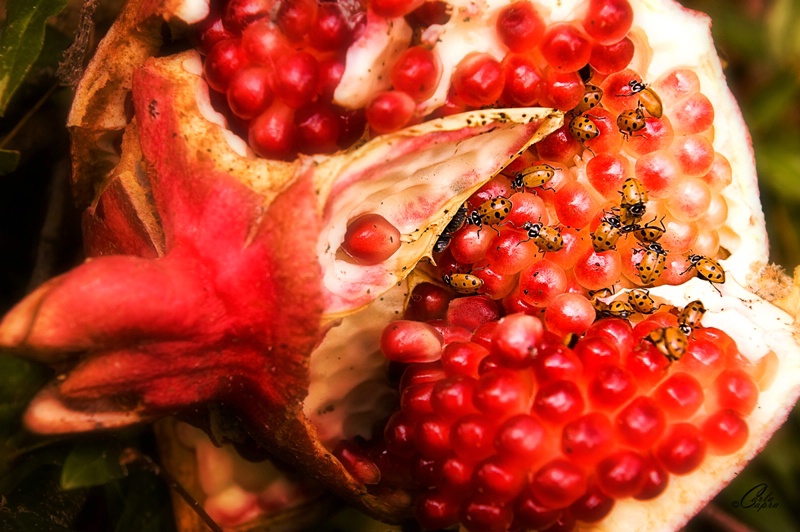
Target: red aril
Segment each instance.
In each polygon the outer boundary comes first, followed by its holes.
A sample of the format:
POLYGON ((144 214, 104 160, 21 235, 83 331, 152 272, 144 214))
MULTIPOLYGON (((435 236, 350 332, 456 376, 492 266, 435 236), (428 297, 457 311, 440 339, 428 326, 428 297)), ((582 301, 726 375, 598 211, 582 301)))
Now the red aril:
POLYGON ((230 79, 227 90, 227 101, 233 113, 242 119, 251 119, 262 113, 271 104, 273 95, 271 88, 271 71, 263 67, 249 67, 238 70, 230 79))
POLYGON ((248 131, 248 140, 250 145, 256 153, 264 157, 283 159, 290 157, 293 153, 296 137, 296 128, 294 122, 294 111, 280 102, 274 102, 270 107, 251 122, 248 131))
POLYGON ((631 27, 633 20, 633 10, 628 0, 589 0, 586 16, 583 21, 583 27, 590 36, 602 45, 610 45, 618 42, 626 36, 631 27))
POLYGON ((452 77, 451 83, 459 100, 472 107, 480 107, 492 104, 501 96, 504 86, 503 68, 500 63, 487 53, 474 53, 468 55, 458 63, 452 77))
POLYGON ((372 132, 379 133, 385 133, 398 130, 406 126, 411 120, 414 114, 415 104, 412 98, 403 92, 397 91, 386 91, 376 95, 369 104, 366 109, 366 118, 372 132))
POLYGON ((381 263, 394 254, 401 247, 400 233, 397 228, 382 216, 378 214, 370 213, 358 217, 348 224, 342 245, 342 249, 358 263, 370 265, 381 263))
POLYGON ((337 144, 341 131, 340 117, 329 105, 316 103, 298 109, 295 115, 299 151, 306 153, 329 153, 337 150, 337 144))
POLYGON ((318 5, 316 1, 312 0, 285 0, 280 3, 275 22, 285 36, 292 41, 299 41, 305 38, 317 16, 318 5))
POLYGON ((540 44, 541 53, 550 66, 559 71, 566 72, 576 72, 588 63, 591 52, 591 42, 586 34, 574 24, 562 23, 550 26, 546 31, 540 44))
POLYGON ((428 48, 421 46, 415 46, 404 51, 391 69, 391 80, 395 90, 404 92, 417 102, 422 101, 432 96, 442 76, 442 68, 440 59, 428 48))
POLYGON ((237 72, 247 64, 247 60, 244 52, 242 48, 242 43, 240 39, 226 39, 218 42, 213 46, 206 57, 204 64, 204 72, 205 78, 210 87, 219 92, 226 92, 230 81, 237 72))
POLYGON ((499 38, 512 52, 528 52, 538 45, 542 38, 546 25, 532 3, 526 0, 521 0, 501 9, 498 15, 496 23, 496 30, 499 38))
POLYGON ((318 50, 323 51, 334 51, 341 50, 351 41, 353 30, 349 22, 346 18, 341 4, 337 2, 320 2, 318 5, 316 18, 308 33, 308 37, 312 46, 318 50))
POLYGON ((626 37, 615 43, 608 45, 603 45, 599 43, 593 43, 589 60, 589 63, 594 70, 601 74, 607 75, 625 69, 630 63, 634 55, 635 47, 630 38, 626 37))
POLYGON ((275 4, 274 0, 228 0, 222 20, 226 28, 230 31, 236 33, 241 33, 247 26, 270 15, 270 11, 275 4))
POLYGON ((511 106, 532 106, 541 100, 545 89, 545 82, 543 74, 530 56, 523 54, 509 53, 503 60, 502 65, 504 80, 504 87, 502 93, 502 97, 505 104, 511 106))

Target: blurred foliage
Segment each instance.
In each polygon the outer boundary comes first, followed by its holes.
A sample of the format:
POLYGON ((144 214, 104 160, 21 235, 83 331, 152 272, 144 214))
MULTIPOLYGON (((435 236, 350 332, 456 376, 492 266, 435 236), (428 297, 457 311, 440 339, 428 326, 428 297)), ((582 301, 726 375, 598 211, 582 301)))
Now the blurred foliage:
MULTIPOLYGON (((81 2, 62 0, 0 0, 0 80, 5 80, 0 87, 0 250, 0 316, 32 287, 82 261, 78 219, 69 195, 69 156, 67 130, 53 125, 65 123, 72 95, 69 89, 58 86, 55 71, 76 30, 81 2), (66 5, 65 9, 45 26, 44 20, 66 5), (56 230, 58 239, 48 238, 56 230)), ((144 530, 174 530, 167 484, 149 469, 121 464, 120 457, 129 446, 156 455, 152 433, 144 431, 68 439, 35 437, 21 429, 19 417, 30 398, 53 373, 45 366, 0 354, 0 529, 11 531, 115 530, 121 532, 144 530)), ((753 140, 774 262, 790 268, 800 263, 800 34, 800 2, 793 0, 682 0, 683 5, 708 13, 714 21, 713 31, 718 47, 726 59, 729 84, 740 103, 753 140)), ((687 528, 691 530, 727 530, 744 525, 763 532, 800 530, 796 508, 800 508, 800 416, 797 410, 760 455, 687 528), (741 502, 751 488, 765 484, 777 507, 760 509, 748 508, 741 502)), ((373 530, 387 528, 349 509, 330 520, 321 530, 373 530)), ((103 0, 94 19, 97 25, 93 43, 113 19, 119 0, 103 0)))

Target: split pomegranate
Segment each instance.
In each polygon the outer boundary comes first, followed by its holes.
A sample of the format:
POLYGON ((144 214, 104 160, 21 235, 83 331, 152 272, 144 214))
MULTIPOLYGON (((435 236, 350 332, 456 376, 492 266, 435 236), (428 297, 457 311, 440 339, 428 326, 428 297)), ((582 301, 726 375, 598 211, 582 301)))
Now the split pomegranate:
POLYGON ((797 299, 787 298, 788 279, 771 280, 784 291, 776 302, 757 296, 767 245, 747 132, 724 81, 704 17, 666 0, 568 0, 557 2, 234 0, 129 1, 87 70, 72 111, 75 192, 83 206, 88 263, 38 288, 0 322, 1 346, 65 370, 34 398, 24 418, 29 429, 42 433, 65 433, 124 426, 189 411, 202 418, 207 404, 225 403, 260 452, 316 483, 302 482, 263 461, 255 478, 231 446, 216 451, 205 435, 169 421, 160 428, 167 465, 201 478, 196 496, 222 527, 310 523, 315 514, 298 515, 324 488, 387 523, 414 516, 427 530, 459 525, 468 530, 568 529, 588 523, 611 531, 646 518, 650 528, 678 528, 750 460, 784 419, 799 393, 800 349, 793 338, 797 299), (166 23, 177 40, 186 27, 198 49, 172 54, 158 44, 166 23))

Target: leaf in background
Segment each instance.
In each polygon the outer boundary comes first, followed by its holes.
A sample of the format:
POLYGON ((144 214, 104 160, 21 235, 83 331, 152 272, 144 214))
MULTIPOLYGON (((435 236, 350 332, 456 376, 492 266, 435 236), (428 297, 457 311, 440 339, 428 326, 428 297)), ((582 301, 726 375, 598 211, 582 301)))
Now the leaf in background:
POLYGON ((755 146, 756 151, 759 155, 757 160, 759 175, 763 180, 763 184, 769 187, 780 195, 782 201, 796 202, 800 201, 800 153, 797 149, 800 144, 800 133, 792 131, 780 136, 761 139, 755 146))
POLYGON ((125 476, 127 471, 120 464, 121 447, 116 440, 104 440, 91 442, 76 442, 72 450, 65 460, 61 475, 61 486, 64 490, 100 485, 125 476))
POLYGON ((0 33, 0 117, 4 114, 10 98, 22 82, 25 76, 38 57, 43 45, 45 30, 45 24, 48 17, 58 14, 66 4, 68 0, 8 0, 6 7, 6 22, 0 33))
MULTIPOLYGON (((0 436, 6 436, 18 430, 18 421, 30 398, 41 388, 48 378, 50 373, 43 365, 0 353, 0 436)), ((1 150, 0 152, 0 162, 3 158, 1 150)))
POLYGON ((787 110, 791 109, 800 96, 800 81, 795 74, 785 71, 763 80, 768 83, 761 88, 750 101, 746 111, 745 118, 751 133, 754 137, 758 138, 777 129, 781 132, 785 132, 790 126, 784 122, 787 115, 787 110))
POLYGON ((773 4, 767 18, 767 28, 766 35, 768 36, 770 52, 776 60, 785 65, 796 64, 800 58, 800 33, 796 30, 800 22, 800 6, 796 0, 777 0, 773 4))

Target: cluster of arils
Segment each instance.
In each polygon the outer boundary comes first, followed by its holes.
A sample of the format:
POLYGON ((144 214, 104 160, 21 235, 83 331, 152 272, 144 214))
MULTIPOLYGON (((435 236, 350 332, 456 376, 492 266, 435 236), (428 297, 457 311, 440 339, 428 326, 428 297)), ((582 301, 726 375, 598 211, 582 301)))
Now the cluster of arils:
POLYGON ((197 49, 204 55, 204 77, 214 94, 212 99, 226 102, 233 129, 244 133, 254 151, 264 157, 280 159, 292 157, 299 151, 307 153, 330 152, 349 146, 363 135, 365 125, 364 110, 347 110, 333 103, 333 94, 345 69, 345 53, 365 15, 362 11, 349 11, 347 3, 310 0, 221 0, 212 3, 210 15, 194 29, 197 49))
MULTIPOLYGON (((334 452, 356 477, 387 487, 404 487, 417 493, 416 518, 428 529, 446 528, 459 522, 469 530, 570 530, 576 522, 595 522, 606 516, 620 498, 651 499, 660 496, 673 475, 686 475, 697 469, 709 455, 730 455, 746 443, 749 434, 747 418, 757 401, 764 368, 744 360, 732 339, 719 329, 702 327, 703 305, 693 301, 684 308, 646 307, 647 293, 633 296, 648 314, 634 326, 627 319, 586 314, 576 329, 573 315, 548 309, 545 321, 520 313, 505 315, 494 300, 481 295, 457 298, 440 286, 424 282, 414 289, 403 320, 392 323, 385 329, 380 346, 399 374, 400 408, 387 423, 381 443, 346 442, 334 452), (674 330, 680 332, 683 344, 675 343, 674 330), (553 331, 578 330, 565 336, 553 331)), ((598 308, 619 310, 613 303, 603 303, 597 298, 598 308)))

